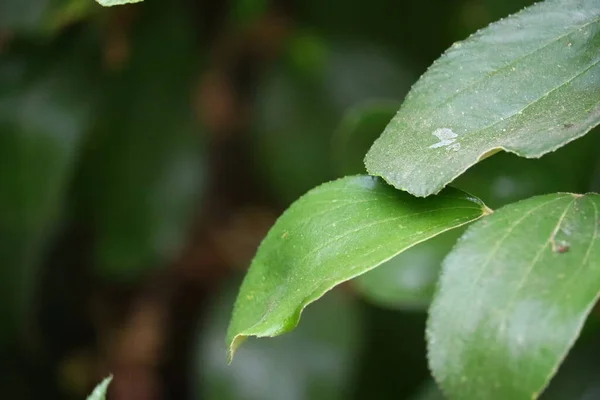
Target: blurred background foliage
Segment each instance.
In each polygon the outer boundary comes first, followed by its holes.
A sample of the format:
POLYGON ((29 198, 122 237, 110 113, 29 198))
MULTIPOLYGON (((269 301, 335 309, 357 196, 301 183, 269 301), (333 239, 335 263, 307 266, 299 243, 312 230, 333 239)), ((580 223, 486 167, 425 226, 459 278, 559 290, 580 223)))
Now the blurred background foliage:
MULTIPOLYGON (((308 310, 296 332, 275 339, 249 341, 228 368, 225 359, 225 331, 238 284, 263 236, 279 214, 299 196, 317 184, 345 175, 363 173, 362 156, 396 111, 406 92, 428 65, 450 45, 489 23, 532 3, 527 0, 330 1, 310 0, 147 0, 142 4, 104 9, 91 0, 1 0, 0 5, 0 384, 3 399, 82 399, 105 375, 114 374, 109 399, 128 399, 443 399, 427 372, 424 338, 425 310, 434 290, 440 263, 461 232, 451 232, 417 246, 356 281, 341 286, 308 310)), ((493 208, 537 194, 559 191, 600 191, 600 135, 593 133, 538 161, 501 153, 482 162, 457 180, 455 185, 479 196, 493 208)), ((594 313, 576 347, 545 395, 547 399, 599 399, 599 313, 594 313)))

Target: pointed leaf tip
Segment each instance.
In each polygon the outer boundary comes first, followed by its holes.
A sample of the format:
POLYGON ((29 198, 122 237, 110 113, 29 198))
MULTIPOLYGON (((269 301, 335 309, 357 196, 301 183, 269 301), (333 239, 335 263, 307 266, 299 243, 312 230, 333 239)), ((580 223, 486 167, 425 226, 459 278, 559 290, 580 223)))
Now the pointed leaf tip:
POLYGON ((114 376, 110 375, 97 385, 93 392, 87 397, 87 400, 106 400, 106 395, 108 390, 108 386, 109 386, 114 376))
POLYGON ((457 189, 449 188, 438 195, 423 200, 396 190, 378 178, 367 176, 352 176, 324 184, 310 191, 293 204, 278 220, 260 246, 238 294, 227 335, 229 361, 246 336, 273 337, 292 330, 296 326, 304 308, 337 285, 367 272, 416 244, 482 217, 488 211, 480 200, 457 189))

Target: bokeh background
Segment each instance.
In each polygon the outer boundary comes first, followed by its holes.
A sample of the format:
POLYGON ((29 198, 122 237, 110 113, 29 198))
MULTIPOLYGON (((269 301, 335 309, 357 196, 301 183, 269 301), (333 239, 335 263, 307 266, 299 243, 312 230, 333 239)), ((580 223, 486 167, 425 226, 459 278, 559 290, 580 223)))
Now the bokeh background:
MULTIPOLYGON (((140 4, 104 9, 91 0, 0 0, 0 397, 8 399, 83 399, 104 376, 114 374, 109 400, 201 399, 218 400, 442 399, 427 371, 424 332, 427 305, 434 289, 440 262, 461 232, 452 232, 416 247, 356 281, 340 286, 307 310, 296 332, 269 340, 249 340, 229 367, 225 364, 225 331, 237 289, 262 237, 288 204, 317 184, 345 175, 363 173, 362 156, 395 112, 411 85, 447 47, 487 24, 531 4, 529 0, 215 0, 147 0, 140 4)), ((600 135, 595 132, 538 161, 499 153, 460 177, 454 184, 479 196, 492 207, 550 191, 600 191, 600 135)), ((599 312, 591 317, 580 340, 544 399, 600 399, 599 312)))

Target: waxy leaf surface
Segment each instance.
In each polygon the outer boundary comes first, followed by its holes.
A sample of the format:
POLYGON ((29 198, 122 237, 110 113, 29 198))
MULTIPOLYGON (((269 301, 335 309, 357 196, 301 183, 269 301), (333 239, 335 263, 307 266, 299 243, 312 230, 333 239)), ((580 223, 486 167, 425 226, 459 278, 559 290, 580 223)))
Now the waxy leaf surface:
POLYGON ((489 210, 481 201, 459 190, 450 188, 439 195, 428 199, 419 199, 395 190, 377 178, 366 176, 354 176, 327 183, 312 190, 292 205, 278 220, 262 243, 241 287, 234 309, 227 336, 230 360, 238 346, 248 336, 275 336, 295 328, 304 307, 318 299, 335 286, 370 270, 408 248, 431 237, 479 218, 489 210))
POLYGON ((426 72, 412 89, 400 110, 370 150, 365 159, 367 170, 371 175, 380 176, 395 187, 418 196, 426 196, 436 193, 478 161, 500 150, 505 150, 524 157, 537 158, 582 136, 600 122, 600 3, 596 0, 547 0, 491 25, 462 42, 456 43, 426 72))
POLYGON ((528 199, 505 207, 470 227, 444 262, 438 290, 431 308, 427 331, 430 367, 439 384, 450 398, 465 399, 533 399, 538 397, 556 371, 579 335, 585 321, 600 294, 600 195, 551 194, 528 199))

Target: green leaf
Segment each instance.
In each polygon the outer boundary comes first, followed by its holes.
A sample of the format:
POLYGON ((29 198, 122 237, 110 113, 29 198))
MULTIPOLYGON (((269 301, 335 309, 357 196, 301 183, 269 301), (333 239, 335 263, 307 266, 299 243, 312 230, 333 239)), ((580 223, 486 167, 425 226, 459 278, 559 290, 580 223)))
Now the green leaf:
MULTIPOLYGON (((548 155, 540 160, 523 159, 508 153, 503 153, 487 159, 473 167, 453 183, 453 186, 485 199, 488 206, 495 208, 536 195, 540 195, 565 190, 576 192, 589 190, 589 178, 593 163, 592 159, 597 157, 600 135, 588 135, 573 144, 548 155)), ((442 261, 462 232, 457 229, 420 244, 406 251, 372 271, 355 279, 352 283, 366 299, 381 306, 401 309, 427 306, 431 300, 442 261)), ((357 161, 355 152, 346 152, 347 162, 357 161)), ((354 132, 368 136, 368 129, 354 132)), ((360 138, 352 137, 348 141, 360 140, 360 138)), ((370 117, 370 113, 366 113, 365 118, 370 117)))
MULTIPOLYGON (((488 206, 495 208, 536 195, 540 195, 565 190, 576 192, 588 190, 590 173, 593 168, 592 157, 597 157, 600 135, 595 134, 587 136, 568 146, 548 155, 540 160, 523 159, 508 153, 503 153, 487 159, 473 167, 453 183, 453 186, 485 199, 488 206)), ((460 230, 456 229, 420 244, 406 251, 372 271, 355 279, 351 282, 365 298, 378 305, 398 309, 415 308, 427 306, 431 300, 442 262, 460 235, 460 230)))
POLYGON ((110 376, 106 378, 101 382, 101 383, 97 385, 93 392, 87 397, 87 400, 105 400, 108 389, 108 387, 110 384, 113 378, 114 377, 110 376))
POLYGON ((469 399, 535 399, 546 386, 578 336, 587 317, 600 294, 600 242, 598 238, 600 227, 600 195, 552 194, 533 198, 507 206, 470 227, 444 262, 439 288, 431 308, 427 331, 430 366, 441 387, 450 398, 469 399))
POLYGON ((133 3, 137 3, 142 1, 144 0, 96 0, 97 2, 103 6, 108 7, 118 5, 128 4, 133 3))
POLYGON ((240 290, 227 335, 230 360, 237 348, 247 336, 275 336, 293 329, 297 324, 302 310, 333 287, 370 270, 411 246, 451 229, 463 225, 484 215, 488 210, 482 202, 456 189, 450 189, 439 196, 424 200, 396 191, 377 178, 366 176, 346 177, 317 187, 298 200, 281 216, 262 243, 240 290))
POLYGON ((478 161, 500 150, 505 150, 524 157, 537 158, 562 146, 586 133, 600 122, 600 3, 595 0, 547 0, 499 22, 452 46, 423 76, 409 94, 399 112, 367 154, 365 161, 368 173, 382 177, 395 187, 418 196, 426 196, 436 193, 478 161))
POLYGON ((486 200, 486 204, 493 209, 534 196, 559 192, 586 192, 590 189, 589 183, 594 167, 594 160, 600 151, 600 134, 595 130, 579 140, 548 155, 538 160, 522 158, 510 153, 501 153, 486 159, 474 166, 451 184, 456 187, 486 200))
MULTIPOLYGON (((352 281, 353 287, 368 301, 381 307, 404 310, 409 309, 424 309, 428 307, 432 298, 443 258, 450 250, 463 231, 456 229, 415 246, 352 281)), ((376 100, 361 103, 346 112, 332 139, 332 151, 336 168, 341 175, 364 173, 363 156, 372 143, 397 112, 398 102, 376 100)))
MULTIPOLYGON (((598 153, 599 135, 588 135, 573 144, 548 155, 540 160, 523 159, 508 153, 503 153, 487 159, 472 168, 454 182, 454 186, 485 199, 488 205, 495 208, 529 197, 564 190, 579 192, 587 190, 590 172, 598 153), (574 164, 573 159, 579 160, 574 164)), ((409 309, 427 307, 431 300, 442 261, 462 232, 453 230, 413 247, 373 270, 352 281, 353 286, 369 301, 380 306, 397 309, 409 309)), ((393 102, 371 101, 352 108, 344 117, 333 139, 333 154, 340 174, 356 173, 363 170, 362 156, 372 141, 396 112, 393 102)))
POLYGON ((356 384, 355 376, 362 351, 364 324, 362 318, 362 307, 344 291, 334 290, 324 296, 317 307, 310 307, 303 316, 303 323, 292 333, 274 339, 266 343, 258 340, 247 343, 236 355, 236 362, 228 366, 224 356, 226 346, 223 340, 238 285, 232 290, 221 291, 215 298, 207 320, 202 324, 203 330, 200 334, 200 354, 198 366, 198 398, 213 400, 265 400, 298 399, 323 400, 346 399, 356 384), (260 373, 255 369, 260 364, 260 373))
MULTIPOLYGON (((474 166, 453 182, 453 186, 486 200, 486 204, 493 209, 520 200, 534 196, 562 191, 575 192, 584 192, 590 190, 590 177, 595 173, 600 183, 600 164, 597 157, 600 152, 600 129, 596 129, 583 138, 538 160, 522 158, 510 153, 501 153, 486 159, 474 166)), ((392 101, 369 101, 352 108, 346 113, 332 140, 332 151, 338 173, 342 175, 364 173, 363 156, 372 142, 397 112, 392 101)), ((597 186, 592 186, 591 191, 598 192, 597 186)))

